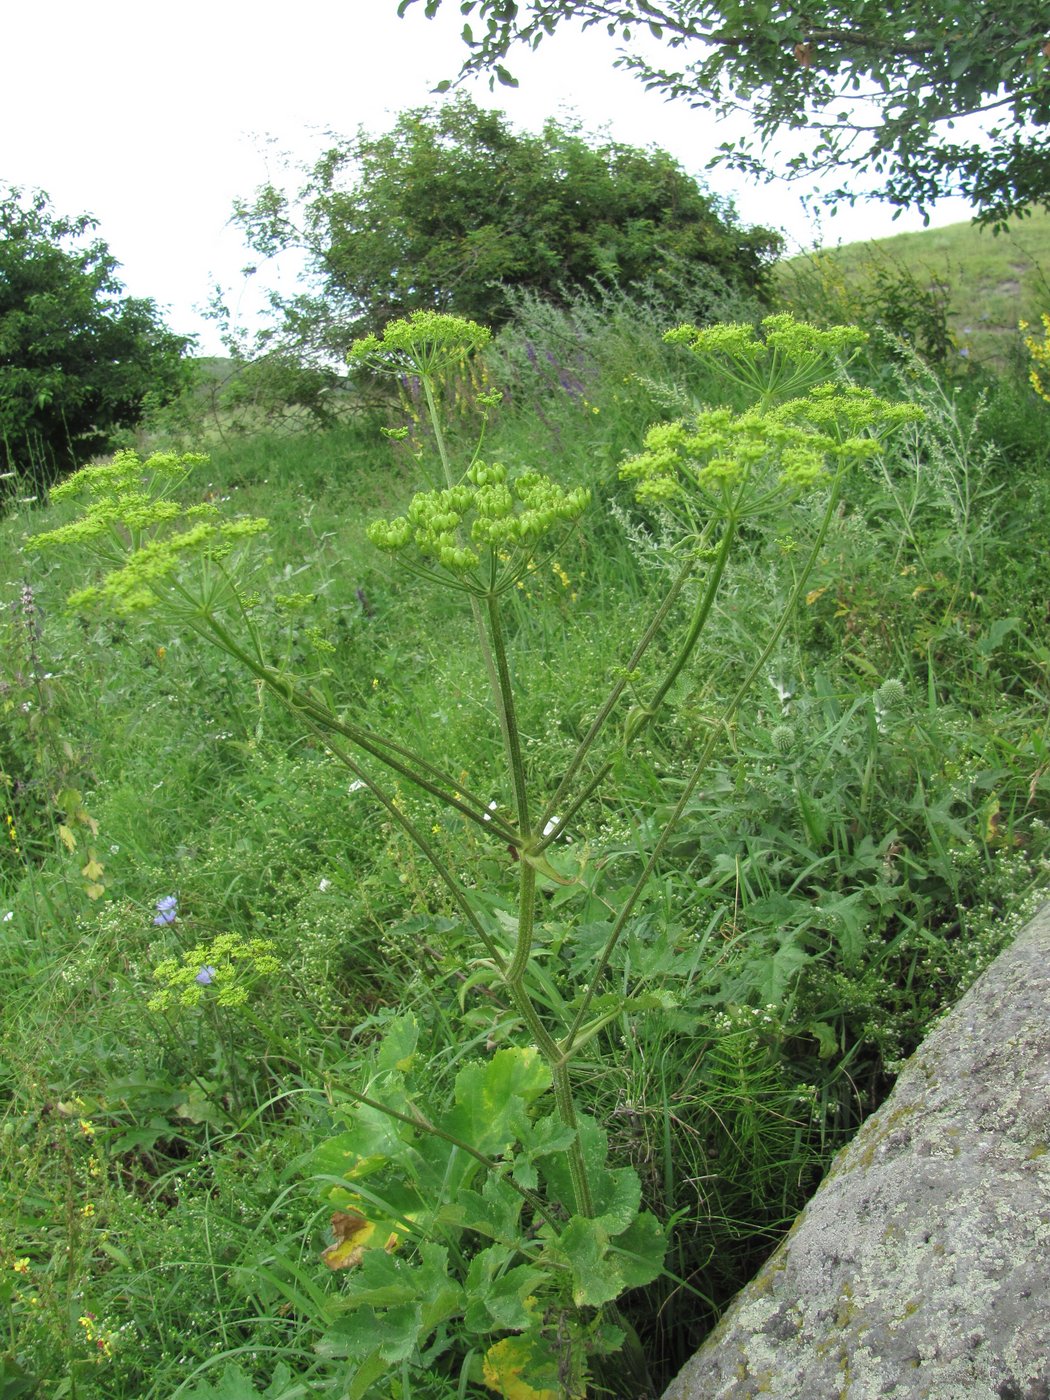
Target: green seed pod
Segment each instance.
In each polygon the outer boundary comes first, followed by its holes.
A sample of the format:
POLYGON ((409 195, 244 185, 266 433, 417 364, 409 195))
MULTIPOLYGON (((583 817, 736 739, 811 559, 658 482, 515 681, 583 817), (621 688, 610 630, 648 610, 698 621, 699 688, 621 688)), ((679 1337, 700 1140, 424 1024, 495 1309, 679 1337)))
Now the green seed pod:
POLYGON ((906 703, 907 693, 904 685, 899 678, 889 678, 878 689, 875 694, 876 703, 884 711, 890 711, 901 708, 906 703))
POLYGON ((794 730, 788 725, 781 724, 774 727, 770 734, 770 739, 774 749, 781 755, 787 755, 794 746, 795 740, 794 730))

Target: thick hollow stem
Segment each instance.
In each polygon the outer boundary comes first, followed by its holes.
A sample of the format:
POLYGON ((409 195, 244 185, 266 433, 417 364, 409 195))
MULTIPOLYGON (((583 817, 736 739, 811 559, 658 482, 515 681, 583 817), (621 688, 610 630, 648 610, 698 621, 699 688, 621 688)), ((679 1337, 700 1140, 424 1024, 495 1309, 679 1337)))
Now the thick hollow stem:
POLYGON ((505 843, 519 839, 516 830, 504 824, 496 813, 489 810, 481 797, 461 788, 454 778, 411 750, 368 729, 337 718, 326 706, 295 686, 293 682, 244 650, 213 615, 208 614, 197 630, 237 659, 290 710, 322 731, 338 734, 437 799, 472 821, 489 836, 505 843))
POLYGON ((431 374, 421 373, 420 377, 427 403, 428 413, 435 436, 435 441, 446 485, 449 489, 455 484, 452 473, 450 457, 445 440, 440 416, 434 393, 434 389, 431 374))
POLYGON ((689 630, 675 659, 646 706, 645 721, 655 715, 666 696, 688 662, 706 624, 715 600, 726 567, 737 530, 737 519, 731 515, 726 522, 713 565, 690 625, 689 630))
POLYGON ((542 833, 564 803, 576 774, 626 688, 631 682, 632 675, 660 630, 669 613, 693 571, 694 559, 690 556, 676 575, 668 592, 633 651, 617 680, 570 760, 557 789, 549 801, 539 824, 542 833))
MULTIPOLYGON (((481 652, 491 691, 496 701, 501 731, 505 749, 509 749, 511 740, 506 714, 498 699, 500 684, 494 659, 485 627, 481 606, 477 598, 470 593, 470 605, 481 652)), ((422 372, 421 379, 431 423, 446 485, 450 488, 455 484, 450 457, 445 439, 431 375, 422 372)))
POLYGON ((421 831, 401 810, 397 803, 343 750, 277 693, 282 702, 297 715, 303 725, 327 748, 329 752, 367 786, 399 826, 403 829, 435 871, 468 924, 478 937, 494 965, 502 975, 507 971, 505 960, 467 900, 460 884, 421 831))
POLYGON ((593 1211, 592 1195, 580 1140, 567 1058, 545 1027, 527 990, 526 981, 533 940, 536 896, 536 872, 525 860, 520 865, 517 940, 512 959, 504 978, 509 993, 551 1071, 557 1112, 562 1121, 574 1134, 568 1155, 576 1213, 589 1217, 593 1211))
POLYGON ((487 617, 496 674, 496 691, 494 697, 499 712, 501 728, 504 734, 506 758, 512 779, 518 827, 523 842, 530 843, 532 837, 529 820, 528 791, 515 710, 513 690, 500 618, 498 594, 490 592, 487 598, 487 617))

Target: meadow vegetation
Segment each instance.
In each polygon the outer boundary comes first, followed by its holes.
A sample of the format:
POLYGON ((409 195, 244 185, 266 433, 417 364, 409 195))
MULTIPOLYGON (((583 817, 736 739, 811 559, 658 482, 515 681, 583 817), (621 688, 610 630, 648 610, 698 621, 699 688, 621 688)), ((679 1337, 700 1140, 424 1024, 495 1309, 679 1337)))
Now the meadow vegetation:
MULTIPOLYGON (((742 330, 713 339, 663 332, 695 318, 687 288, 550 303, 523 294, 497 337, 457 342, 434 371, 411 357, 329 424, 242 433, 207 421, 208 396, 145 430, 100 484, 122 580, 107 590, 73 537, 97 545, 74 498, 12 505, 0 526, 0 1001, 0 1394, 108 1400, 285 1400, 317 1394, 367 1398, 657 1396, 789 1225, 838 1149, 891 1087, 897 1067, 1036 907, 1050 870, 1050 649, 1043 521, 1050 513, 1047 403, 1032 390, 1022 338, 992 371, 974 363, 929 302, 926 322, 896 327, 883 299, 788 277, 774 309, 844 333, 784 353, 797 379, 769 393, 770 360, 742 330), (143 553, 174 527, 194 531, 204 555, 180 574, 173 552, 143 553)), ((713 315, 708 284, 703 319, 755 325, 767 312, 727 288, 713 315)))
POLYGON ((816 309, 834 308, 837 314, 870 319, 879 318, 895 333, 911 339, 917 351, 943 365, 967 360, 992 372, 1018 371, 1018 322, 1037 324, 1050 296, 1045 271, 1050 265, 1050 213, 1034 207, 1001 230, 962 223, 799 255, 777 264, 777 290, 793 303, 816 309))

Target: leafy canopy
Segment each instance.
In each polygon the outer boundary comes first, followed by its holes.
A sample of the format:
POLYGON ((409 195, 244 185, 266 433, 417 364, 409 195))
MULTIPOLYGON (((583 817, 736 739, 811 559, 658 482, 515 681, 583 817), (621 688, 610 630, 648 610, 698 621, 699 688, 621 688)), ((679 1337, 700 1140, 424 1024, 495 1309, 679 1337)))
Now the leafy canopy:
MULTIPOLYGON (((877 175, 882 197, 895 206, 924 209, 943 193, 960 193, 971 199, 984 222, 999 222, 1035 202, 1050 208, 1050 153, 1046 132, 1050 104, 1050 17, 1038 0, 906 0, 889 6, 874 0, 636 0, 463 0, 464 39, 470 49, 461 74, 488 71, 504 84, 515 82, 503 61, 515 46, 536 47, 565 20, 604 26, 625 45, 620 62, 651 88, 723 116, 745 110, 755 126, 760 148, 749 140, 723 144, 719 159, 752 174, 769 171, 761 149, 786 132, 804 134, 803 148, 788 159, 789 173, 838 172, 844 182, 827 196, 833 202, 854 200, 851 174, 877 175), (984 134, 961 134, 953 123, 969 114, 986 114, 984 134), (652 59, 650 37, 663 42, 667 62, 652 59)), ((400 0, 399 14, 418 2, 432 18, 444 0, 400 0)))
POLYGON ((704 264, 734 288, 749 292, 760 289, 779 246, 779 236, 765 229, 741 229, 731 210, 689 176, 669 154, 611 143, 592 144, 574 127, 549 121, 539 136, 515 132, 502 113, 482 110, 462 95, 440 107, 404 112, 389 133, 338 139, 316 162, 295 194, 268 184, 234 211, 252 249, 268 257, 296 247, 306 251, 314 280, 313 292, 273 301, 282 323, 271 336, 323 356, 343 356, 352 341, 420 310, 462 315, 497 327, 508 318, 514 290, 526 290, 557 300, 573 289, 615 285, 625 290, 647 281, 673 283, 678 268, 704 264))
POLYGON ((109 445, 113 429, 134 425, 140 419, 145 398, 164 403, 185 385, 188 368, 182 361, 190 340, 165 328, 153 300, 124 297, 116 262, 103 240, 91 237, 98 223, 87 214, 73 218, 56 215, 46 194, 9 187, 0 197, 0 436, 6 468, 37 486, 47 485, 109 445))

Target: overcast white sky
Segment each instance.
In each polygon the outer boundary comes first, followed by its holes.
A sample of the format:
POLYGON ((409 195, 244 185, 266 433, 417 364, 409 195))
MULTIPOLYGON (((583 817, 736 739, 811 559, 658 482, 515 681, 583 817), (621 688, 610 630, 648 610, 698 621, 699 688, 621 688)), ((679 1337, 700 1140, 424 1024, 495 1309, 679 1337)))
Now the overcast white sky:
MULTIPOLYGON (((201 334, 201 350, 219 350, 214 329, 197 314, 217 281, 231 289, 231 304, 252 305, 240 268, 251 259, 228 221, 232 201, 281 171, 274 152, 289 150, 306 161, 322 148, 322 132, 387 129, 403 109, 432 104, 434 84, 455 74, 464 52, 458 3, 449 0, 436 20, 427 22, 419 4, 399 21, 394 0, 298 0, 293 6, 266 0, 194 0, 160 6, 139 0, 43 0, 20 4, 9 1, 2 22, 4 74, 0 92, 0 181, 45 189, 60 214, 94 213, 131 294, 155 298, 176 331, 201 334)), ((744 221, 781 227, 802 247, 879 236, 922 226, 916 215, 893 221, 887 209, 873 202, 823 219, 820 235, 800 204, 804 186, 781 183, 756 187, 729 173, 704 169, 724 135, 709 115, 665 102, 613 66, 617 46, 601 29, 582 33, 565 30, 512 64, 521 87, 490 92, 484 81, 468 89, 479 104, 500 107, 519 128, 537 130, 546 117, 577 113, 587 129, 636 146, 662 146, 718 193, 732 197, 744 221)), ((933 223, 947 223, 968 217, 963 201, 951 200, 935 211, 933 223)))

